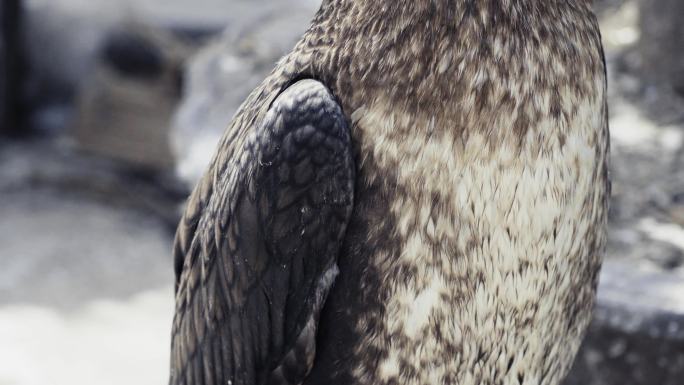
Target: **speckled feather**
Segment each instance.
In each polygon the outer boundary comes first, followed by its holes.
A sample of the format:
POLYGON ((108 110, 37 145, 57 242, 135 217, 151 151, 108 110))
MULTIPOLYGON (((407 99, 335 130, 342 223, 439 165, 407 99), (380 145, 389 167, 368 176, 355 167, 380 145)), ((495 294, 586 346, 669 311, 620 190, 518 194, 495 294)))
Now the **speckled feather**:
MULTIPOLYGON (((224 136, 212 166, 191 199, 188 212, 179 229, 175 254, 187 263, 196 239, 209 237, 197 224, 230 221, 217 210, 235 200, 241 185, 234 179, 257 160, 245 149, 251 135, 261 126, 277 96, 301 78, 317 79, 331 91, 350 127, 355 165, 354 206, 336 258, 340 271, 321 311, 314 333, 316 337, 314 365, 287 381, 292 384, 448 384, 471 385, 518 384, 558 384, 569 369, 591 315, 598 274, 605 245, 609 182, 605 64, 597 25, 589 0, 327 0, 294 50, 277 64, 275 71, 248 97, 224 136)), ((182 269, 188 281, 205 288, 208 281, 182 269)), ((196 253, 202 258, 217 255, 211 249, 196 253)), ((244 348, 254 354, 264 354, 256 346, 244 348)), ((183 303, 183 278, 178 299, 183 303)), ((255 322, 244 314, 240 322, 255 322)))

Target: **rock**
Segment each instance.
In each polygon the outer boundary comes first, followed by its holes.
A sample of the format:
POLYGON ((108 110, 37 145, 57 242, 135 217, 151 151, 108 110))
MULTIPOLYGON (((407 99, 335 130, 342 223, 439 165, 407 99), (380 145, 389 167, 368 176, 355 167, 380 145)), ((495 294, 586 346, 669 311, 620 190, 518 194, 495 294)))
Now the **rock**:
MULTIPOLYGON (((73 141, 65 136, 51 136, 39 139, 0 142, 0 196, 19 198, 32 192, 49 193, 57 200, 64 198, 83 199, 87 201, 95 201, 105 206, 117 207, 125 207, 146 217, 161 221, 172 235, 182 214, 178 208, 187 196, 187 189, 170 173, 151 173, 132 168, 122 163, 105 158, 92 156, 75 150, 73 141)), ((3 199, 7 207, 12 206, 14 199, 3 199)), ((27 206, 25 212, 31 212, 27 206)), ((0 252, 0 256, 6 255, 0 252)))
POLYGON ((641 0, 639 4, 640 8, 640 24, 641 34, 639 49, 642 55, 643 74, 649 81, 670 86, 678 93, 684 97, 684 24, 680 21, 684 13, 684 3, 680 0, 641 0))
POLYGON ((20 43, 21 11, 21 4, 19 0, 3 0, 0 4, 0 133, 17 133, 18 127, 21 72, 21 47, 20 43))
POLYGON ((191 60, 186 76, 187 84, 182 103, 175 116, 172 129, 172 146, 176 158, 177 172, 191 186, 200 177, 211 158, 219 138, 228 125, 237 109, 249 93, 272 69, 279 58, 290 50, 309 24, 319 2, 307 0, 292 0, 288 2, 266 0, 251 4, 238 12, 239 18, 233 19, 221 37, 209 45, 191 60))
POLYGON ((147 36, 143 33, 139 33, 125 29, 113 32, 107 39, 103 45, 100 59, 120 74, 130 77, 138 77, 144 79, 152 79, 161 76, 164 70, 164 54, 159 46, 154 42, 152 38, 147 36))
POLYGON ((598 302, 593 321, 570 375, 564 385, 616 385, 620 384, 641 385, 679 385, 684 377, 684 272, 663 272, 649 269, 640 264, 621 260, 608 260, 602 272, 598 295, 598 302))
POLYGON ((78 98, 78 108, 75 133, 79 144, 82 148, 94 153, 119 159, 143 168, 162 171, 173 168, 173 161, 169 145, 169 129, 171 117, 180 97, 180 89, 182 85, 182 68, 191 50, 163 29, 137 24, 131 24, 116 28, 105 40, 93 75, 87 79, 78 98))
POLYGON ((32 112, 31 126, 43 130, 63 130, 73 117, 73 106, 77 93, 95 70, 98 55, 104 40, 115 29, 131 19, 143 24, 147 24, 194 39, 206 39, 207 35, 220 32, 238 7, 232 3, 245 6, 254 1, 196 0, 191 1, 179 0, 32 0, 26 2, 25 35, 28 73, 25 93, 32 112))
POLYGON ((124 13, 117 3, 89 4, 72 4, 63 0, 51 1, 38 0, 27 3, 26 16, 26 31, 28 74, 25 90, 32 114, 30 125, 34 128, 49 130, 62 129, 69 120, 77 91, 93 71, 97 52, 103 39, 111 28, 121 22, 124 13), (55 119, 45 119, 45 114, 50 115, 54 111, 59 111, 62 115, 55 119))

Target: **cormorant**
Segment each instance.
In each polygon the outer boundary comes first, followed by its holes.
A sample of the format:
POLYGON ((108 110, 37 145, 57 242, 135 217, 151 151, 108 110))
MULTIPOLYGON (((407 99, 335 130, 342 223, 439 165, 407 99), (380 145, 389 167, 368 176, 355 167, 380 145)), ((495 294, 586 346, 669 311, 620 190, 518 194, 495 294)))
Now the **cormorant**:
POLYGON ((189 199, 187 210, 178 228, 175 246, 176 311, 173 329, 170 384, 437 385, 558 384, 567 374, 589 321, 605 244, 609 184, 605 61, 591 0, 325 0, 302 39, 245 101, 222 138, 212 164, 189 199))

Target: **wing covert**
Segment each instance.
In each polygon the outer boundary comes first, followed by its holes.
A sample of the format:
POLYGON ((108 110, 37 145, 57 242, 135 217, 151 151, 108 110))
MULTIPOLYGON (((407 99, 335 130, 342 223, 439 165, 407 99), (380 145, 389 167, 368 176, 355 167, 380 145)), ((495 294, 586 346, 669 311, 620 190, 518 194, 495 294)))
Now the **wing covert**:
POLYGON ((353 205, 354 169, 349 129, 343 112, 326 87, 314 80, 302 80, 289 87, 276 98, 262 120, 230 159, 223 175, 208 173, 191 196, 188 208, 178 230, 174 249, 177 281, 176 308, 172 334, 171 384, 293 384, 301 381, 311 368, 315 351, 314 341, 319 312, 337 272, 336 259, 353 205))

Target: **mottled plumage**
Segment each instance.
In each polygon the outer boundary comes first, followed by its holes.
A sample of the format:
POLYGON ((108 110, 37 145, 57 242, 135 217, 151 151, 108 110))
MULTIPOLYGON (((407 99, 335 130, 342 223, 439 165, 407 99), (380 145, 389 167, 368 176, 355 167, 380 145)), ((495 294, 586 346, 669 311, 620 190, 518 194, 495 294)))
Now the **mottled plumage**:
POLYGON ((568 371, 589 320, 606 236, 608 139, 605 67, 597 24, 589 0, 376 0, 326 0, 298 45, 248 98, 225 133, 213 163, 188 202, 188 210, 178 230, 175 252, 179 282, 172 351, 172 384, 448 384, 471 385, 518 384, 558 384, 568 371), (287 150, 287 132, 300 132, 306 139, 292 143, 301 156, 324 161, 294 171, 292 159, 275 155, 287 150), (318 145, 317 133, 335 139, 329 146, 318 145), (283 195, 294 202, 281 212, 276 209, 283 195), (298 177, 305 181, 301 196, 292 190, 298 177), (317 222, 306 219, 311 206, 317 222), (294 235, 305 228, 301 241, 294 235))

